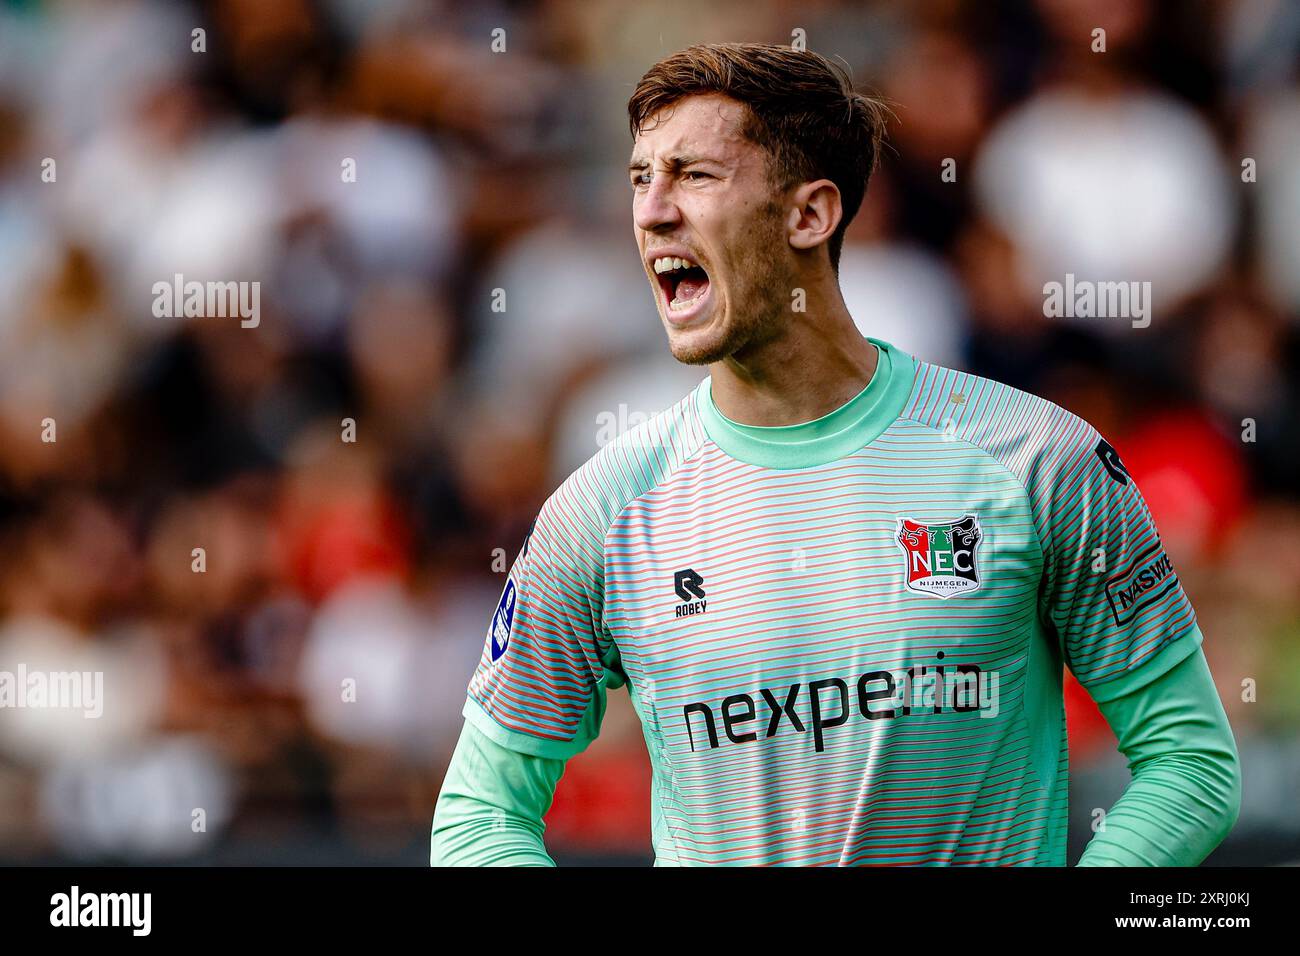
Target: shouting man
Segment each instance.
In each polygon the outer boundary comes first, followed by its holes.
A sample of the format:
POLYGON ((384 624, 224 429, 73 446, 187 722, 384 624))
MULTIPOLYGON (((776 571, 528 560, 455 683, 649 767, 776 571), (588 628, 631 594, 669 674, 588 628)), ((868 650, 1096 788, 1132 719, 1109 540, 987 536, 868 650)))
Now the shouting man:
POLYGON ((929 865, 1065 865, 1068 761, 1062 687, 1066 666, 1089 691, 1114 730, 1134 777, 1086 848, 1080 865, 1197 865, 1223 839, 1237 816, 1240 786, 1236 747, 1206 664, 1196 618, 1138 489, 1114 449, 1089 424, 1050 402, 986 379, 929 364, 857 331, 837 285, 844 229, 860 207, 880 147, 884 110, 821 55, 773 45, 717 44, 692 47, 655 64, 632 93, 630 182, 636 242, 674 357, 708 367, 709 377, 677 405, 607 445, 548 498, 510 571, 467 694, 464 727, 434 814, 431 861, 436 865, 547 864, 542 821, 566 762, 598 734, 609 690, 625 684, 643 728, 653 773, 651 820, 656 864, 929 865))

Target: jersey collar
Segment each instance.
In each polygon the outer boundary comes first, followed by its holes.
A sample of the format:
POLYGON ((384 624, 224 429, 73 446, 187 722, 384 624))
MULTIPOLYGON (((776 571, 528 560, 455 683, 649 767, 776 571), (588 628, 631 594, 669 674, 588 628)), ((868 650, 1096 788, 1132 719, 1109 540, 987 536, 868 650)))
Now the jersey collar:
POLYGON ((788 469, 817 466, 837 460, 859 449, 879 436, 900 414, 911 392, 915 368, 913 358, 884 341, 867 337, 878 348, 878 363, 872 379, 859 394, 828 414, 812 421, 786 426, 755 426, 735 422, 722 415, 713 402, 710 375, 696 390, 696 405, 707 435, 727 454, 743 462, 769 468, 788 469))

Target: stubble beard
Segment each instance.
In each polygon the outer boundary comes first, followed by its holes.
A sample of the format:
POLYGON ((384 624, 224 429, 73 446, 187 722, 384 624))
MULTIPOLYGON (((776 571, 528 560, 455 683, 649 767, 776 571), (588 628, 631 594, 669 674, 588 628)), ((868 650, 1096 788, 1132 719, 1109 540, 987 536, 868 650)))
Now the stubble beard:
POLYGON ((677 361, 689 365, 710 365, 775 338, 783 327, 788 310, 787 304, 793 292, 786 259, 782 254, 784 236, 780 205, 770 201, 762 209, 748 235, 747 247, 732 273, 734 277, 728 298, 726 324, 701 341, 674 343, 670 334, 670 350, 677 361))

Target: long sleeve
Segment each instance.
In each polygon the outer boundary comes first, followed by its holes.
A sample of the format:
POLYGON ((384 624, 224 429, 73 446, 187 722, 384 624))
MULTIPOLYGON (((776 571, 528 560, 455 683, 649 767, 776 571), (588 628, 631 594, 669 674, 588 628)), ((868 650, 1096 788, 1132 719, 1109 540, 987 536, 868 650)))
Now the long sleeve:
POLYGON ((564 767, 563 759, 532 756, 497 744, 467 720, 458 741, 435 808, 432 827, 430 862, 432 866, 555 866, 543 844, 543 817, 549 808, 564 767))
POLYGON ((1118 738, 1119 749, 1126 756, 1133 780, 1105 817, 1105 829, 1097 832, 1082 854, 1079 866, 1198 866, 1225 837, 1237 819, 1240 803, 1240 769, 1236 745, 1204 655, 1200 648, 1152 682, 1129 693, 1097 704, 1118 738))
POLYGON ((623 684, 617 650, 603 625, 603 526, 590 512, 590 500, 576 494, 571 480, 547 500, 524 541, 489 622, 478 666, 470 679, 463 711, 466 720, 435 809, 431 838, 432 865, 554 865, 542 844, 543 820, 567 760, 587 747, 598 735, 605 710, 607 689, 623 684))

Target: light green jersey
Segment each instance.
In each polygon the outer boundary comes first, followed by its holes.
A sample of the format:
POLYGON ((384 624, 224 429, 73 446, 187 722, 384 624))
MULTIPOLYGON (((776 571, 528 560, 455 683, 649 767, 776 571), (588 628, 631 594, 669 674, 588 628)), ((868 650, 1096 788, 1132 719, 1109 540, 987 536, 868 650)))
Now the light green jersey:
POLYGON ((814 423, 772 428, 737 425, 712 404, 709 379, 677 405, 605 446, 547 500, 506 581, 465 706, 466 718, 497 744, 530 755, 564 759, 584 749, 600 728, 608 690, 625 685, 642 724, 653 767, 652 835, 658 864, 1065 864, 1068 763, 1061 683, 1066 665, 1100 703, 1152 682, 1197 650, 1201 632, 1141 496, 1113 448, 1086 422, 1045 400, 986 379, 917 361, 874 339, 879 367, 865 391, 814 423))

